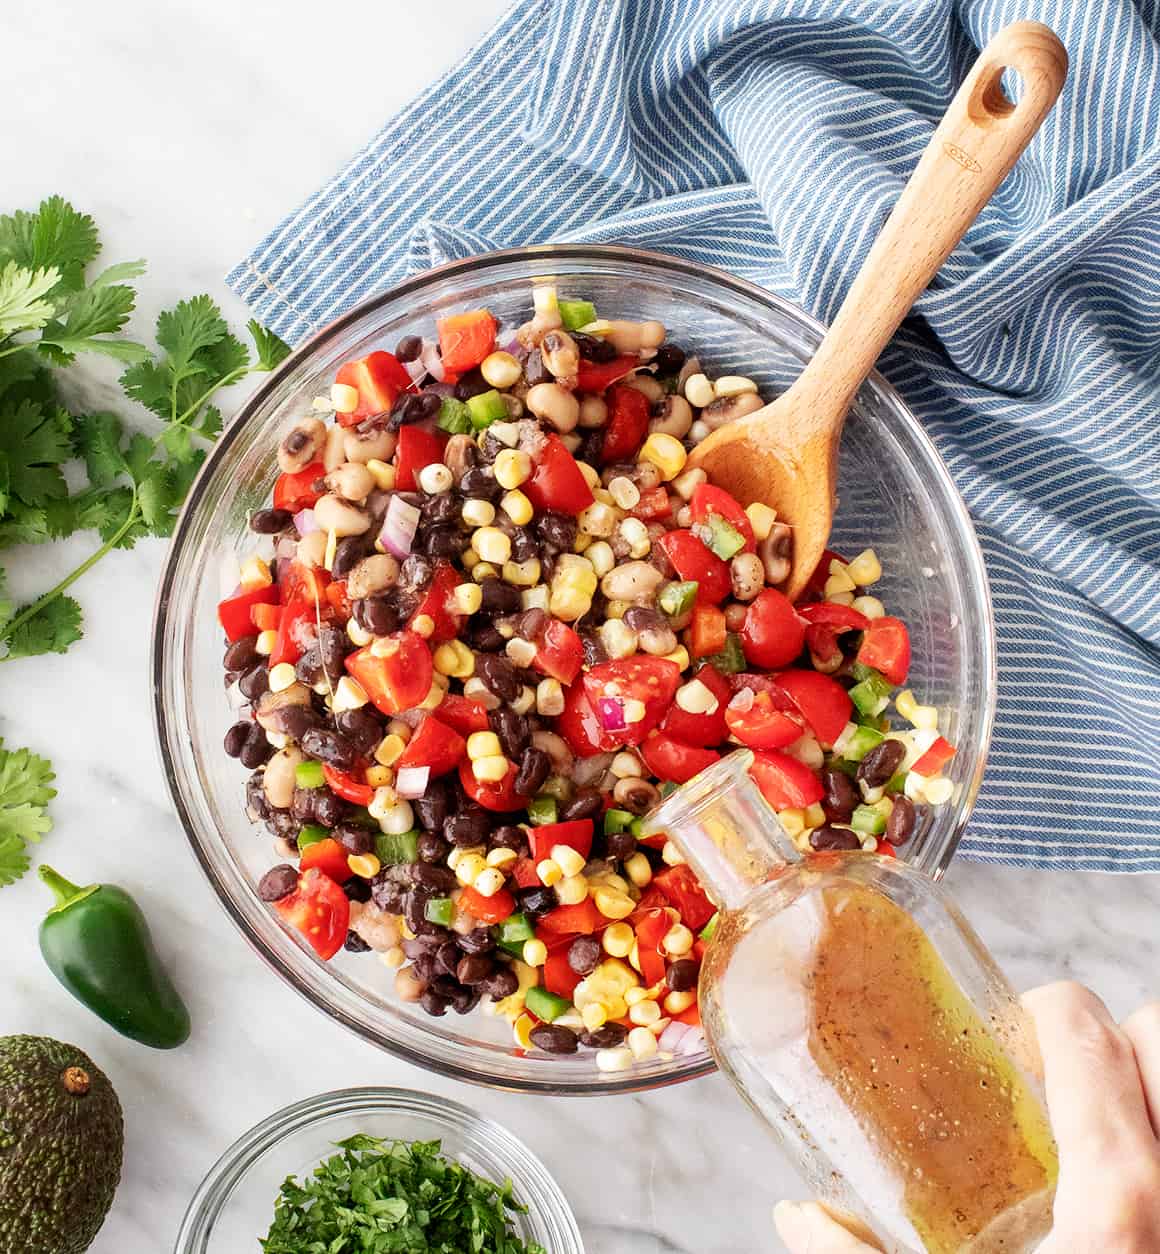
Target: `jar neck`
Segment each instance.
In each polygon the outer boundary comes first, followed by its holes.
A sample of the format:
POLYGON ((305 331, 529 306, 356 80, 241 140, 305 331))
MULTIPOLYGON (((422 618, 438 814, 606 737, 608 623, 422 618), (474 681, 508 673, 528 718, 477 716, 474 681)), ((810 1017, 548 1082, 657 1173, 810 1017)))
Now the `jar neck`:
POLYGON ((664 834, 677 845, 698 876, 705 891, 722 910, 738 910, 755 889, 801 858, 748 772, 754 756, 748 749, 730 754, 677 789, 644 819, 644 835, 664 834))

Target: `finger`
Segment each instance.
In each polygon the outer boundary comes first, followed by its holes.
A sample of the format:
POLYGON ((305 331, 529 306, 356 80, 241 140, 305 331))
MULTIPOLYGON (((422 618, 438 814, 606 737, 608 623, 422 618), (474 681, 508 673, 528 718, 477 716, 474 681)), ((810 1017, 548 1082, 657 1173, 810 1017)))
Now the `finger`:
POLYGON ((1100 1174, 1147 1148, 1151 1153, 1155 1143, 1132 1044, 1096 995, 1077 983, 1063 982, 1030 991, 1023 999, 1035 1022, 1044 1064, 1047 1104, 1062 1163, 1081 1163, 1100 1174))
POLYGON ((1152 1001, 1133 1013, 1122 1025, 1123 1030, 1133 1046, 1138 1071, 1149 1110, 1153 1134, 1160 1139, 1160 1001, 1152 1001))
POLYGON ((869 1244, 853 1234, 844 1224, 858 1222, 844 1217, 841 1223, 821 1203, 781 1201, 774 1209, 774 1219, 779 1235, 792 1254, 873 1254, 882 1250, 877 1243, 869 1244))

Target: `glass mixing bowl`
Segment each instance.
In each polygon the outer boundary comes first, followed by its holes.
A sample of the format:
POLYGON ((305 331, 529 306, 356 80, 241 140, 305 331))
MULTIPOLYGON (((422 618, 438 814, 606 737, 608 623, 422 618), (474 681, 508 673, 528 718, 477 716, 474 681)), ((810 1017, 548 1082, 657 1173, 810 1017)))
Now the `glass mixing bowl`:
POLYGON ((441 1141, 442 1153, 480 1176, 500 1184, 510 1177, 515 1199, 526 1208, 526 1213, 509 1212, 513 1228, 524 1242, 536 1241, 553 1254, 583 1254, 584 1248, 573 1213, 553 1177, 527 1147, 503 1127, 450 1100, 401 1089, 363 1088, 320 1094, 280 1110, 239 1138, 213 1166, 190 1203, 174 1248, 174 1254, 243 1254, 258 1250, 258 1238, 268 1231, 281 1185, 289 1174, 303 1180, 319 1162, 336 1152, 334 1144, 359 1132, 389 1140, 441 1141))
MULTIPOLYGON (((704 1074, 713 1068, 708 1053, 651 1061, 614 1075, 598 1072, 592 1050, 563 1059, 519 1051, 505 1022, 475 1014, 434 1019, 392 997, 392 972, 372 955, 343 953, 324 964, 257 898, 253 886, 275 858, 269 842, 258 838, 244 811, 244 771, 222 751, 222 737, 233 719, 222 689, 222 639, 215 615, 223 574, 254 542, 247 516, 266 502, 277 471, 275 453, 281 434, 329 385, 341 363, 413 333, 431 333, 435 316, 486 305, 510 329, 530 316, 532 278, 554 274, 564 295, 589 297, 606 317, 663 320, 673 341, 698 354, 713 374, 748 374, 768 397, 789 385, 815 350, 824 329, 800 309, 747 282, 676 258, 623 248, 556 245, 500 252, 431 270, 354 309, 302 346, 253 394, 211 451, 178 521, 158 594, 152 659, 157 730, 170 792, 196 855, 224 905, 251 944, 303 996, 354 1032, 410 1061, 459 1078, 518 1090, 591 1094, 650 1088, 704 1074)), ((833 548, 852 554, 872 545, 885 571, 876 593, 910 626, 913 654, 910 683, 921 700, 939 706, 941 730, 959 750, 948 772, 957 785, 952 801, 934 811, 903 852, 905 857, 935 876, 947 868, 970 812, 983 772, 995 701, 994 629, 982 556, 965 506, 936 450, 896 392, 876 374, 860 390, 844 432, 833 548)))

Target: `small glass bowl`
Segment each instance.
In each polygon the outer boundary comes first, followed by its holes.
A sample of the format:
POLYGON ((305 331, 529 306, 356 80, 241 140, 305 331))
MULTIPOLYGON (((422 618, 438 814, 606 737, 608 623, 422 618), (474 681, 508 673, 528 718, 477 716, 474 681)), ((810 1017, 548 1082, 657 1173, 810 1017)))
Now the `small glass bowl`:
MULTIPOLYGON (((590 298, 607 317, 662 320, 673 341, 698 354, 710 373, 751 376, 767 398, 786 390, 816 350, 824 329, 803 311, 767 291, 720 271, 669 256, 613 246, 551 245, 487 254, 424 272, 348 312, 296 351, 255 391, 210 451, 176 526, 156 605, 152 666, 156 725, 167 784, 195 854, 229 915, 260 954, 301 996, 364 1038, 420 1066, 460 1079, 527 1092, 587 1095, 650 1089, 712 1072, 710 1053, 657 1057, 621 1072, 602 1073, 591 1049, 564 1058, 519 1048, 506 1021, 477 1014, 434 1018, 393 996, 393 973, 372 955, 342 953, 325 963, 254 892, 259 878, 276 860, 268 834, 245 814, 245 773, 222 750, 222 738, 234 718, 222 691, 222 640, 215 605, 236 584, 238 556, 256 547, 248 516, 267 505, 277 470, 276 449, 283 433, 329 385, 341 364, 412 334, 431 334, 436 317, 485 305, 502 321, 501 342, 529 315, 533 280, 553 275, 563 296, 590 298)), ((939 708, 939 728, 958 750, 947 771, 955 786, 953 799, 929 814, 899 854, 935 877, 943 873, 957 846, 982 779, 996 701, 994 626, 982 555, 965 506, 935 448, 901 398, 881 376, 873 373, 857 394, 843 433, 833 548, 851 558, 865 546, 876 549, 885 573, 875 592, 909 627, 913 653, 909 683, 921 701, 939 708)))
POLYGON ((509 1212, 512 1226, 524 1242, 537 1241, 551 1254, 585 1254, 580 1232, 566 1198, 543 1164, 523 1143, 501 1126, 448 1099, 403 1089, 366 1087, 336 1091, 309 1098, 279 1110, 239 1138, 212 1167, 189 1205, 174 1247, 175 1254, 255 1254, 272 1221, 275 1201, 286 1176, 308 1177, 317 1164, 336 1152, 335 1143, 359 1133, 408 1141, 441 1141, 442 1154, 497 1185, 510 1178, 516 1201, 527 1208, 526 1213, 509 1212))

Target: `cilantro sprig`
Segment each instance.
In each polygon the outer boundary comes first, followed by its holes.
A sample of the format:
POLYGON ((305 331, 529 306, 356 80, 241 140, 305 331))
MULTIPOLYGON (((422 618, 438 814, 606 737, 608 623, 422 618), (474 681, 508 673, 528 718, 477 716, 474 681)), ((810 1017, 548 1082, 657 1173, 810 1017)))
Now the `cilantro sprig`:
POLYGON ((248 325, 254 352, 231 332, 216 303, 207 295, 194 296, 158 316, 155 351, 120 334, 135 305, 136 293, 128 281, 143 273, 143 262, 120 263, 88 277, 101 248, 94 222, 57 196, 45 200, 36 211, 0 216, 0 548, 59 540, 79 532, 96 531, 101 545, 53 587, 20 608, 0 595, 0 661, 64 651, 82 635, 81 606, 65 592, 112 550, 130 548, 144 536, 169 536, 180 506, 211 442, 221 432, 222 414, 212 401, 218 392, 256 371, 270 371, 288 355, 289 346, 253 320, 248 325), (126 364, 120 383, 127 398, 141 405, 163 424, 154 435, 132 430, 116 412, 73 413, 62 403, 52 367, 70 366, 80 353, 96 353, 126 364), (64 468, 71 462, 83 463, 86 481, 72 491, 64 468))
POLYGON ((340 1152, 320 1163, 309 1178, 301 1182, 288 1176, 275 1203, 275 1218, 261 1245, 266 1254, 336 1254, 340 1251, 367 1254, 547 1254, 539 1243, 525 1243, 512 1229, 508 1214, 525 1210, 513 1200, 510 1180, 501 1185, 481 1178, 441 1154, 439 1142, 388 1141, 362 1134, 337 1143, 340 1152))
POLYGON ((52 825, 45 808, 57 792, 51 785, 55 777, 51 765, 47 760, 24 749, 6 750, 0 740, 0 885, 11 884, 29 869, 28 843, 37 843, 52 825))

